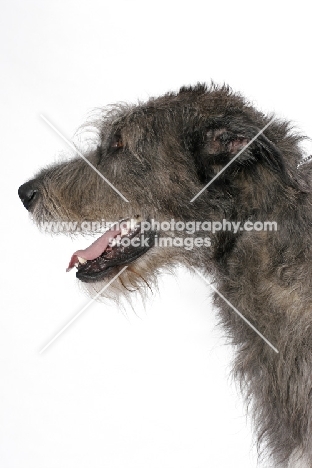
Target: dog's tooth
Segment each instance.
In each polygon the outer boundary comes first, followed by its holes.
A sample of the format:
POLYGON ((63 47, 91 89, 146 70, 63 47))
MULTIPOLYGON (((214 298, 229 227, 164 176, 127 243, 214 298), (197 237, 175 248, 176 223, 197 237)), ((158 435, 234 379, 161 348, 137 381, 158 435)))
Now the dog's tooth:
POLYGON ((79 257, 77 257, 80 264, 83 264, 87 262, 87 260, 83 258, 78 256, 79 257))
POLYGON ((122 228, 121 231, 121 236, 127 235, 128 233, 128 229, 126 228, 122 228))
POLYGON ((141 223, 142 219, 139 215, 138 217, 135 217, 135 219, 131 219, 130 224, 130 229, 134 229, 141 223))

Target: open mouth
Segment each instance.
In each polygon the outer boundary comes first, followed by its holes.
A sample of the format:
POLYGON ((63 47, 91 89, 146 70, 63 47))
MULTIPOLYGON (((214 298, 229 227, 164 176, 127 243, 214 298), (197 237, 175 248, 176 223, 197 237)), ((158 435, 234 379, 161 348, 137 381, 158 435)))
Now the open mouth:
POLYGON ((128 265, 146 253, 154 245, 155 237, 155 232, 151 231, 142 233, 141 225, 141 221, 139 217, 135 219, 122 219, 116 223, 86 249, 76 251, 72 256, 66 271, 70 271, 73 267, 77 267, 76 277, 83 282, 94 282, 102 280, 111 274, 113 269, 117 267, 128 265))

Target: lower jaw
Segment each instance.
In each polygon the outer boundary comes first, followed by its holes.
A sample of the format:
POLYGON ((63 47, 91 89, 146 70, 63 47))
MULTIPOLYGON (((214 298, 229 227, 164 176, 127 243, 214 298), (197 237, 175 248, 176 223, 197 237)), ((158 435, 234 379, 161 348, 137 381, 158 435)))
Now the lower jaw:
POLYGON ((97 273, 91 274, 85 274, 77 272, 76 275, 77 279, 85 283, 93 283, 102 281, 115 273, 117 274, 120 269, 117 265, 113 267, 109 267, 103 271, 97 273))
POLYGON ((87 271, 89 272, 84 271, 84 266, 80 267, 76 273, 76 278, 85 283, 92 283, 99 282, 112 277, 118 274, 123 267, 129 266, 134 262, 145 255, 154 245, 154 239, 155 241, 154 233, 150 231, 149 236, 149 246, 141 247, 136 250, 129 253, 122 258, 122 255, 118 258, 108 260, 104 260, 105 265, 98 271, 87 271))
POLYGON ((86 283, 90 283, 99 282, 111 277, 119 273, 119 272, 124 266, 128 266, 134 261, 142 256, 142 254, 140 254, 133 258, 133 259, 118 263, 118 264, 106 267, 104 270, 98 272, 92 273, 85 273, 77 271, 76 274, 77 279, 81 281, 86 283))

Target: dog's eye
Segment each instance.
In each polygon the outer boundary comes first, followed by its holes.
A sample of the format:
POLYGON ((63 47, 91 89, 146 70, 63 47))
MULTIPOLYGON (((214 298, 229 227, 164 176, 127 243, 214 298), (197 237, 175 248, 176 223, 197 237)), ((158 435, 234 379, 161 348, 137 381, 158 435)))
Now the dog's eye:
POLYGON ((116 149, 120 149, 124 147, 123 142, 120 134, 115 134, 112 140, 111 144, 111 148, 116 149))

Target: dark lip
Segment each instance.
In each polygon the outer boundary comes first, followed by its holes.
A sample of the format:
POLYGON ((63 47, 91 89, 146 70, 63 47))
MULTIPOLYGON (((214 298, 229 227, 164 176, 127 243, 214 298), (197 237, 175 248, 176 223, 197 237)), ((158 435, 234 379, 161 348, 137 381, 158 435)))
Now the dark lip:
POLYGON ((155 231, 148 231, 141 235, 141 228, 139 227, 132 232, 128 237, 130 239, 138 238, 142 239, 141 236, 145 236, 143 238, 148 245, 140 245, 137 247, 130 245, 126 247, 124 246, 115 246, 108 249, 100 256, 83 264, 79 264, 76 276, 80 281, 88 283, 97 282, 111 276, 114 272, 116 275, 122 266, 129 265, 142 256, 154 246, 155 242, 155 231))

